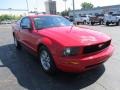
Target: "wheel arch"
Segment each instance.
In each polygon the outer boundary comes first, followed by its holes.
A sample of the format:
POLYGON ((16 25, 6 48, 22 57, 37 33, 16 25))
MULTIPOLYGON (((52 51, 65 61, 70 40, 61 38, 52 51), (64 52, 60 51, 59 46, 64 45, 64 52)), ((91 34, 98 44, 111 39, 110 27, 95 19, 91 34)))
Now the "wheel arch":
POLYGON ((45 44, 41 43, 39 43, 37 47, 37 51, 39 52, 39 49, 43 46, 47 48, 48 50, 48 48, 45 44))
MULTIPOLYGON (((56 64, 55 60, 49 48, 47 47, 49 46, 44 45, 46 44, 40 43, 38 46, 38 51, 43 48, 40 48, 44 46, 45 48, 43 49, 46 49, 51 59, 50 62, 51 60, 51 69, 49 71, 45 71, 45 70, 42 65, 41 65, 44 71, 50 74, 53 74, 58 70, 56 64)), ((39 53, 38 57, 40 55, 40 51, 39 53)), ((39 60, 39 57, 38 58, 39 60)), ((41 61, 40 60, 40 62, 41 62, 41 61)))
POLYGON ((59 43, 54 40, 53 40, 49 38, 43 38, 39 40, 37 44, 37 48, 36 48, 38 55, 39 53, 40 47, 44 46, 48 49, 52 56, 55 56, 58 51, 58 50, 61 46, 59 43))
POLYGON ((42 46, 46 47, 49 51, 51 51, 50 48, 51 45, 52 47, 52 41, 51 40, 47 38, 43 38, 43 39, 38 41, 37 48, 37 52, 39 52, 39 50, 42 46))

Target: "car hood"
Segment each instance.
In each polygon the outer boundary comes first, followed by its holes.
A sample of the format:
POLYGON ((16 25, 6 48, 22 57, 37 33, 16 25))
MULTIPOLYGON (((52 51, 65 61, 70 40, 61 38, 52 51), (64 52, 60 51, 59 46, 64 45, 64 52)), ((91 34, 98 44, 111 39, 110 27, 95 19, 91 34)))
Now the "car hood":
POLYGON ((39 34, 40 33, 43 35, 47 36, 47 37, 55 40, 61 44, 65 46, 80 46, 85 45, 83 46, 88 45, 90 45, 100 43, 107 41, 111 39, 110 37, 104 34, 90 29, 77 27, 73 26, 73 27, 71 26, 67 26, 69 27, 60 27, 46 28, 43 30, 39 30, 39 34))

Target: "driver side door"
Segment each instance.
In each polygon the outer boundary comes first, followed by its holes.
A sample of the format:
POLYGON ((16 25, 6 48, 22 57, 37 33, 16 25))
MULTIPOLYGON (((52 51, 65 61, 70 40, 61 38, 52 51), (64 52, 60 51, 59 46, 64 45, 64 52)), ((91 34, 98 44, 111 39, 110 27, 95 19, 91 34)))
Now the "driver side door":
POLYGON ((29 17, 25 17, 21 20, 20 25, 20 29, 21 27, 20 33, 20 37, 21 41, 25 46, 30 47, 30 42, 27 40, 30 38, 30 34, 31 30, 30 32, 31 26, 31 21, 29 17))

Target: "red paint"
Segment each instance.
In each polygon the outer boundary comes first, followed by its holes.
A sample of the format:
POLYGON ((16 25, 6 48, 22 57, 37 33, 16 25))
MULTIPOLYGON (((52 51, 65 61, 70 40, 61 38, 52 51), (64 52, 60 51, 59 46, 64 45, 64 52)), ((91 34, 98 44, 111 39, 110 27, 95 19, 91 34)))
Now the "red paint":
POLYGON ((29 17, 31 20, 33 28, 33 30, 21 30, 19 23, 18 23, 15 25, 13 25, 13 31, 20 42, 22 43, 31 49, 34 53, 38 54, 38 49, 40 44, 43 44, 48 48, 52 55, 54 59, 54 61, 57 67, 58 68, 63 71, 68 72, 79 72, 84 71, 90 69, 99 64, 104 62, 112 55, 113 51, 113 47, 111 44, 106 48, 100 51, 99 51, 92 53, 87 54, 83 54, 83 50, 85 46, 88 46, 98 44, 111 40, 112 39, 108 36, 102 33, 88 29, 84 28, 79 28, 74 26, 71 30, 71 26, 59 27, 46 28, 41 30, 35 30, 33 20, 32 22, 32 18, 36 17, 38 16, 29 16, 29 17), (79 47, 80 50, 78 55, 73 56, 62 56, 62 51, 67 47, 79 47))

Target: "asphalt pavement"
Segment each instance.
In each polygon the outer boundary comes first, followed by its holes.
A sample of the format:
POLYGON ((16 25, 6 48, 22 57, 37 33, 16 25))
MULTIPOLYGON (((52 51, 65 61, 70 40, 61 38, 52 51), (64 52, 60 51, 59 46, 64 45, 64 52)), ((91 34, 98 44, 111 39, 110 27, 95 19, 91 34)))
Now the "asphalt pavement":
POLYGON ((111 37, 112 37, 112 42, 115 48, 115 51, 112 57, 106 62, 102 65, 101 65, 97 68, 89 71, 78 74, 71 74, 59 72, 57 75, 52 76, 45 73, 41 70, 40 66, 36 60, 36 58, 30 54, 24 49, 20 50, 21 51, 16 50, 15 45, 14 47, 13 40, 11 26, 9 25, 0 25, 0 90, 120 90, 120 44, 120 26, 109 26, 99 25, 93 26, 81 25, 78 27, 88 28, 96 30, 107 34, 111 37))

